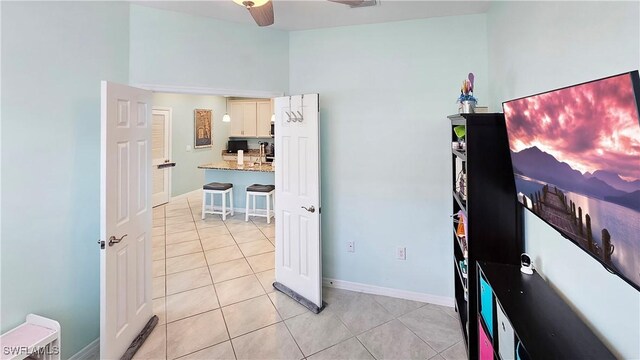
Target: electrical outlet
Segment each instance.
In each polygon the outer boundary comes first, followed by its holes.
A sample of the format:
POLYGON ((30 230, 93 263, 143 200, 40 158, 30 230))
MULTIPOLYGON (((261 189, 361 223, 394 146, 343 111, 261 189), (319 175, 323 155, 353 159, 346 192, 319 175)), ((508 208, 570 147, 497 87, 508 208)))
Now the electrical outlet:
POLYGON ((406 248, 404 247, 397 247, 396 252, 396 258, 400 260, 406 260, 406 248))
POLYGON ((348 242, 347 243, 347 252, 355 252, 354 246, 354 242, 352 241, 348 242))

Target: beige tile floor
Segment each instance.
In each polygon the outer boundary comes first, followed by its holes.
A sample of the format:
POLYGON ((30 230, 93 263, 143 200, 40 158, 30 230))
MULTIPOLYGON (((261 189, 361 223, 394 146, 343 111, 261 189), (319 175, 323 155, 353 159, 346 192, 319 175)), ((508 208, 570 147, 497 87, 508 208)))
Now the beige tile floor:
POLYGON ((201 220, 201 197, 191 197, 154 208, 153 231, 153 307, 160 320, 153 332, 135 356, 136 359, 371 359, 465 359, 465 352, 456 314, 449 308, 412 301, 329 288, 324 289, 324 299, 328 305, 324 311, 317 315, 311 313, 287 297, 273 289, 271 285, 274 280, 274 224, 268 225, 263 217, 245 223, 243 214, 237 214, 223 222, 219 216, 208 215, 205 221, 201 220))

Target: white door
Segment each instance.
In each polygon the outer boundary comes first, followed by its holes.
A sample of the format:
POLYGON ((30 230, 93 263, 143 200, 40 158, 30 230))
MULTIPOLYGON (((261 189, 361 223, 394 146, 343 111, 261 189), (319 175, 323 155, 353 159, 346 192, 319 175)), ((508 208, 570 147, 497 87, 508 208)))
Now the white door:
POLYGON ((276 266, 275 271, 276 281, 284 285, 318 306, 322 308, 322 277, 320 217, 319 116, 319 94, 308 94, 275 98, 275 156, 276 160, 275 173, 276 199, 275 203, 276 219, 276 266), (287 114, 295 114, 298 118, 290 118, 287 114))
POLYGON ((164 108, 154 107, 152 111, 152 171, 153 175, 152 202, 153 207, 163 204, 168 203, 170 196, 171 165, 170 157, 171 155, 171 118, 172 112, 171 108, 164 108))
POLYGON ((101 83, 102 95, 101 130, 101 202, 100 206, 101 236, 104 245, 100 252, 100 355, 106 359, 116 359, 121 357, 152 316, 151 271, 151 223, 152 219, 151 192, 151 92, 104 81, 101 83))

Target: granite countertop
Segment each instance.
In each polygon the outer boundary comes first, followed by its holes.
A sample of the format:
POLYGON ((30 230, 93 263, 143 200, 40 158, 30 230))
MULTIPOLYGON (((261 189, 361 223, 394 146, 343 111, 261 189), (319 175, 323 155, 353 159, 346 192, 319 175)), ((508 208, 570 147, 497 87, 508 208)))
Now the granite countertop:
MULTIPOLYGON (((244 152, 244 156, 259 156, 260 154, 260 149, 249 149, 245 151, 244 152)), ((237 153, 228 153, 227 150, 222 150, 222 155, 225 156, 237 156, 237 153)))
POLYGON ((198 166, 199 169, 227 170, 243 171, 266 172, 274 172, 274 169, 270 163, 263 163, 263 165, 254 165, 250 163, 245 162, 242 166, 238 165, 236 161, 220 161, 220 162, 205 164, 198 166))

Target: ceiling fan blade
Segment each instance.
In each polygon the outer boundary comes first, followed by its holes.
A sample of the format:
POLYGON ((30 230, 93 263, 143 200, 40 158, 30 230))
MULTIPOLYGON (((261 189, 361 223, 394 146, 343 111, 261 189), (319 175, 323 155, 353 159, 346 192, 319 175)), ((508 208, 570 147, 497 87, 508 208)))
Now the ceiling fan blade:
POLYGON ((257 7, 251 7, 248 9, 255 21, 259 26, 268 26, 274 24, 274 14, 272 1, 268 1, 268 2, 261 6, 257 7))
POLYGON ((357 6, 364 2, 364 0, 328 0, 332 2, 348 5, 351 6, 357 6))
POLYGON ((377 5, 377 0, 329 0, 329 1, 350 6, 352 8, 356 8, 373 6, 377 5))

